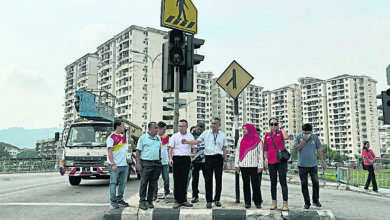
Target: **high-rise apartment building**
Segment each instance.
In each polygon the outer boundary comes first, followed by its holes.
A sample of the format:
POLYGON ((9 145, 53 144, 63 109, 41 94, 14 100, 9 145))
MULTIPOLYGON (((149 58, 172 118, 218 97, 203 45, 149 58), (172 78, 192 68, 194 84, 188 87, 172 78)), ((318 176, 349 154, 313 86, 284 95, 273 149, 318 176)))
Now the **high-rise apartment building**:
POLYGON ((326 80, 327 90, 328 112, 329 142, 331 149, 336 150, 352 159, 357 155, 361 154, 362 145, 365 140, 369 140, 375 153, 379 155, 379 142, 378 119, 376 93, 376 81, 367 76, 340 75, 336 77, 326 80))
MULTIPOLYGON (((293 147, 296 135, 301 133, 302 122, 301 105, 301 95, 300 86, 297 84, 292 84, 287 86, 277 89, 271 92, 271 117, 277 118, 279 122, 283 124, 285 130, 289 135, 289 139, 285 141, 286 146, 289 150, 293 147)), ((267 130, 269 131, 269 127, 267 130)))
POLYGON ((301 100, 302 108, 302 124, 308 123, 312 124, 313 128, 313 133, 318 136, 322 144, 329 145, 328 113, 327 106, 327 92, 326 81, 315 78, 309 77, 299 79, 301 90, 302 102, 301 100))
POLYGON ((85 88, 93 89, 97 89, 97 67, 98 57, 96 53, 92 54, 88 53, 71 64, 65 67, 66 74, 65 75, 65 93, 64 116, 64 128, 68 125, 73 122, 73 120, 77 118, 77 113, 74 107, 75 98, 75 94, 76 90, 87 89, 85 88))
POLYGON ((151 28, 138 27, 133 25, 126 29, 98 47, 99 64, 98 65, 98 88, 103 89, 115 95, 118 100, 116 107, 117 116, 126 118, 146 129, 148 122, 161 120, 158 116, 163 104, 163 98, 164 94, 161 91, 162 49, 162 44, 167 40, 167 32, 151 28))
MULTIPOLYGON (((228 142, 228 155, 234 155, 234 134, 235 130, 234 125, 234 101, 227 92, 222 89, 216 82, 217 79, 214 79, 212 91, 212 113, 213 117, 217 117, 221 119, 221 130, 226 133, 228 142)), ((243 134, 241 128, 243 124, 248 123, 252 123, 255 127, 259 128, 260 126, 259 114, 261 106, 260 107, 261 90, 264 88, 257 86, 249 84, 241 93, 238 98, 238 102, 239 114, 238 121, 239 137, 241 138, 243 134)))

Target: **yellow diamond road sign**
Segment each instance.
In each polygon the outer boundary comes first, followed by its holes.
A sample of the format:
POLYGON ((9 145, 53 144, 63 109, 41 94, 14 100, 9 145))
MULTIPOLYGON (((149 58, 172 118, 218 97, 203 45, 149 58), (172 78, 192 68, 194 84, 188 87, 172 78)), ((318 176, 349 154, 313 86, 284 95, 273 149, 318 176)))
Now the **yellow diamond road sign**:
POLYGON ((240 94, 247 86, 253 79, 253 76, 252 76, 242 67, 234 60, 228 67, 224 72, 218 79, 217 82, 233 99, 237 99, 237 98, 240 94))
POLYGON ((191 0, 162 0, 161 11, 161 26, 170 28, 177 29, 190 33, 195 34, 197 33, 197 25, 198 21, 197 16, 197 10, 195 6, 191 0))

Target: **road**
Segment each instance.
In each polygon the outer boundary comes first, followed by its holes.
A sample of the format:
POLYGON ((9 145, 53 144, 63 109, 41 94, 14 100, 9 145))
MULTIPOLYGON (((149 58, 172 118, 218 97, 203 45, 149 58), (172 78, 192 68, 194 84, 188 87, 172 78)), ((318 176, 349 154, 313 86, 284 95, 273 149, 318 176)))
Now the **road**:
MULTIPOLYGON (((109 180, 82 180, 80 186, 71 186, 68 182, 67 177, 58 175, 60 173, 41 173, 37 174, 0 174, 0 219, 13 219, 17 220, 28 219, 102 219, 104 212, 110 205, 108 187, 109 180)), ((127 183, 124 195, 129 196, 138 193, 139 184, 139 180, 133 180, 127 183)))
MULTIPOLYGON (((67 177, 62 177, 56 173, 47 173, 43 174, 0 174, 0 219, 98 219, 102 219, 104 212, 109 206, 108 180, 83 180, 79 186, 71 186, 68 182, 67 177)), ((320 200, 323 205, 322 209, 332 211, 338 219, 389 219, 390 213, 388 206, 390 203, 390 198, 347 191, 320 188, 320 200)), ((303 199, 301 194, 299 185, 289 184, 289 202, 290 210, 303 210, 303 199)), ((223 180, 223 189, 222 196, 235 197, 234 179, 234 175, 230 173, 224 173, 223 180)), ((269 179, 262 182, 263 205, 263 209, 268 209, 271 204, 269 179)), ((139 180, 131 180, 126 186, 125 197, 129 197, 137 193, 139 188, 139 180)), ((278 191, 279 209, 281 206, 281 190, 278 186, 278 191)), ((204 182, 201 177, 200 186, 200 191, 204 194, 204 182)), ((241 186, 241 200, 243 200, 242 184, 241 186)), ((319 209, 312 206, 311 209, 319 209)), ((204 199, 199 202, 204 203, 204 199)), ((160 179, 160 188, 162 183, 160 179)))

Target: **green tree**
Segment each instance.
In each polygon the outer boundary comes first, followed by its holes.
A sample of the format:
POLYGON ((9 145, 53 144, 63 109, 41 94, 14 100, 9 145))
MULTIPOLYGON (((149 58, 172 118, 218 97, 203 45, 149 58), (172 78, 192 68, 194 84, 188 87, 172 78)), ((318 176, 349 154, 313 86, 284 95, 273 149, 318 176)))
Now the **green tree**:
POLYGON ((23 159, 28 158, 36 158, 37 156, 36 152, 34 151, 24 151, 20 153, 17 155, 17 158, 23 159))

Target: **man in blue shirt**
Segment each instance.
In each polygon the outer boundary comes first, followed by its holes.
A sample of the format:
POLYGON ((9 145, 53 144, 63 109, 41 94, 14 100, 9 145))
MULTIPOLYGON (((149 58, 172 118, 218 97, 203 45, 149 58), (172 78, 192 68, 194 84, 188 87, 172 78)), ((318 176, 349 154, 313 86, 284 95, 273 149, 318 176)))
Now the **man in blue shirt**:
POLYGON ((318 167, 316 151, 320 157, 321 161, 322 161, 321 165, 322 169, 326 169, 326 166, 324 162, 323 155, 321 147, 322 147, 321 143, 318 137, 314 134, 312 134, 312 125, 307 123, 302 126, 302 134, 297 135, 294 148, 297 153, 298 151, 298 162, 299 174, 301 182, 301 189, 304 199, 305 204, 304 207, 305 209, 309 209, 311 204, 310 199, 308 188, 308 174, 310 174, 313 188, 313 203, 318 207, 322 206, 319 200, 319 190, 318 171, 318 167))
POLYGON ((154 208, 153 202, 153 195, 155 191, 156 183, 160 175, 162 166, 161 161, 161 140, 157 133, 158 126, 156 122, 150 122, 148 125, 148 132, 142 136, 140 138, 137 145, 136 152, 136 160, 137 162, 136 167, 141 173, 141 178, 139 194, 139 208, 145 210, 149 208, 154 208), (148 187, 147 200, 145 200, 147 188, 148 187))

